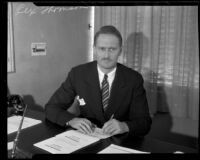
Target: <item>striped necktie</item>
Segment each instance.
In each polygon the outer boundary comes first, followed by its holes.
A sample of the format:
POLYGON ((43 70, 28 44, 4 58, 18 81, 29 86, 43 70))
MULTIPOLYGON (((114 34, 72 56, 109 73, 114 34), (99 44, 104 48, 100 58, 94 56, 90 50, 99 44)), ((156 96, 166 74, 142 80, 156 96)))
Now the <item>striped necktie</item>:
POLYGON ((109 84, 107 80, 108 77, 106 73, 104 76, 104 78, 102 82, 102 102, 104 111, 106 111, 107 107, 108 107, 109 95, 109 84))

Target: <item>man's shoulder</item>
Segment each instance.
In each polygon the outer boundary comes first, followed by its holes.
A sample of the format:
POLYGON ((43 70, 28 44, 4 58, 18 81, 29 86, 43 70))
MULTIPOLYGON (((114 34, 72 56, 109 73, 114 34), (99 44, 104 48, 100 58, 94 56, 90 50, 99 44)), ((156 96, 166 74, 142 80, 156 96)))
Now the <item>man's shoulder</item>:
POLYGON ((118 63, 118 66, 121 71, 126 75, 131 76, 131 75, 134 76, 139 76, 140 78, 141 74, 139 72, 129 67, 122 64, 118 63))

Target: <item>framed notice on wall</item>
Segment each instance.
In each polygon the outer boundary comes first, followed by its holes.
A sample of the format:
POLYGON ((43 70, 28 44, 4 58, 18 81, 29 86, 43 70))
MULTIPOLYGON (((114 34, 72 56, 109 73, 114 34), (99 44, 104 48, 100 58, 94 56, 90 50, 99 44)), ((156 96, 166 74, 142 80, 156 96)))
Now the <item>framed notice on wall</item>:
POLYGON ((10 1, 8 4, 8 31, 7 35, 8 37, 7 41, 8 39, 7 46, 7 72, 13 72, 15 71, 14 60, 14 50, 13 35, 13 26, 12 22, 13 24, 12 11, 12 5, 10 1))

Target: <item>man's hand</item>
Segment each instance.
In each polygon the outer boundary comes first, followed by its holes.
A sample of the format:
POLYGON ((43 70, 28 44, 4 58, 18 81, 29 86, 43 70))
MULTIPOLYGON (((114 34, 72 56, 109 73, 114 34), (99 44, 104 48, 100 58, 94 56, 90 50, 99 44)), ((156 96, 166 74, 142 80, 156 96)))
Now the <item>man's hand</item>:
POLYGON ((73 119, 69 121, 69 125, 74 128, 86 134, 89 134, 93 132, 93 128, 94 124, 91 123, 88 119, 84 118, 73 118, 73 119))
POLYGON ((112 119, 108 121, 104 124, 103 128, 102 128, 104 133, 107 134, 113 135, 120 134, 124 133, 129 131, 129 129, 126 123, 125 122, 121 122, 115 119, 112 119))

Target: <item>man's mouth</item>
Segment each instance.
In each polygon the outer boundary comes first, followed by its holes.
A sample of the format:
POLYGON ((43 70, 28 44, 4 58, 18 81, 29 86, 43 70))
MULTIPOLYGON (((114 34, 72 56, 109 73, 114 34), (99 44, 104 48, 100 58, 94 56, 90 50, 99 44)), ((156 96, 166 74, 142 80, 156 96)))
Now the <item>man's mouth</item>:
POLYGON ((108 59, 102 59, 102 61, 106 61, 110 62, 112 60, 108 59))

